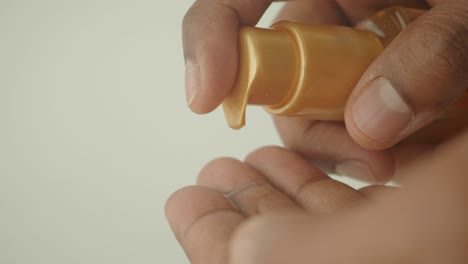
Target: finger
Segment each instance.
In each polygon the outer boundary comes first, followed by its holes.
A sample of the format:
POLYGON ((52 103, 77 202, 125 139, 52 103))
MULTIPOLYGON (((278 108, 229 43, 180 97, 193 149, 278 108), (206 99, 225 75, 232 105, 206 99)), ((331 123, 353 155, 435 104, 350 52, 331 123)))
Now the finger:
POLYGON ((431 155, 436 148, 437 145, 427 144, 400 144, 390 148, 395 161, 395 172, 392 178, 393 181, 400 182, 404 179, 405 174, 405 170, 415 164, 419 160, 429 155, 431 155))
POLYGON ((187 13, 183 22, 183 43, 186 66, 186 89, 187 103, 194 112, 202 114, 210 112, 219 105, 234 83, 237 72, 237 42, 239 26, 255 25, 273 0, 197 0, 187 13))
POLYGON ((283 192, 294 198, 300 205, 312 212, 321 213, 330 213, 342 208, 350 207, 366 198, 362 194, 348 186, 332 179, 316 168, 312 166, 300 156, 284 149, 277 147, 266 147, 258 150, 252 153, 246 158, 246 162, 268 178, 273 185, 283 192))
POLYGON ((222 158, 214 161, 205 166, 199 175, 197 182, 200 185, 206 186, 215 189, 224 194, 247 215, 264 214, 294 210, 298 210, 302 208, 289 197, 271 185, 265 177, 248 165, 237 160, 229 158, 222 158))
POLYGON ((176 237, 186 253, 192 264, 199 264, 204 263, 208 264, 227 263, 227 246, 232 234, 233 230, 244 220, 244 216, 238 212, 224 196, 218 192, 207 188, 196 186, 192 186, 180 190, 173 194, 167 203, 165 209, 167 218, 176 237))
POLYGON ((390 147, 429 123, 439 116, 443 110, 463 94, 468 84, 467 72, 468 66, 468 0, 447 0, 436 6, 412 24, 395 39, 378 59, 372 64, 354 90, 347 104, 345 115, 346 123, 349 133, 358 143, 367 148, 380 149, 390 147))
POLYGON ((444 1, 446 0, 426 0, 426 1, 430 6, 434 6, 443 2, 444 1))
POLYGON ((350 137, 343 124, 327 122, 315 122, 299 119, 287 117, 275 117, 275 124, 284 143, 287 147, 301 154, 314 164, 326 172, 345 176, 349 176, 356 179, 372 183, 384 183, 390 180, 394 174, 395 166, 395 162, 390 151, 386 150, 376 151, 365 149, 358 144, 350 137))
POLYGON ((361 193, 371 200, 377 200, 377 198, 383 195, 395 194, 396 192, 400 190, 399 188, 395 187, 380 185, 372 185, 359 189, 360 194, 361 193))
POLYGON ((422 9, 426 9, 429 8, 428 4, 423 0, 364 0, 335 0, 339 5, 343 12, 347 17, 349 22, 353 25, 372 15, 381 10, 389 7, 400 6, 422 9))
POLYGON ((466 224, 468 220, 468 211, 465 204, 468 199, 466 188, 468 181, 466 174, 466 159, 468 139, 468 132, 464 137, 439 149, 433 157, 421 162, 406 173, 415 175, 410 177, 413 181, 410 189, 391 194, 379 194, 376 202, 365 204, 360 208, 329 216, 313 217, 301 215, 261 218, 249 222, 236 231, 231 249, 232 255, 232 264, 293 263, 345 263, 349 264, 368 263, 465 263, 468 256, 466 250, 468 230, 466 224), (431 175, 429 181, 421 181, 421 175, 431 175))
POLYGON ((343 13, 338 5, 335 1, 309 0, 303 0, 299 1, 292 1, 287 3, 282 9, 275 20, 278 21, 285 20, 309 24, 326 24, 343 25, 348 23, 346 17, 343 13))

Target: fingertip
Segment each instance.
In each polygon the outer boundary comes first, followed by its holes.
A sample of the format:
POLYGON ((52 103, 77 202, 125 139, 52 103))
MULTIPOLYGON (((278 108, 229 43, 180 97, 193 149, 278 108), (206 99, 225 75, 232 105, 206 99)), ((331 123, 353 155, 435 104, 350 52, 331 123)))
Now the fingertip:
POLYGON ((185 88, 187 105, 191 111, 197 114, 206 114, 211 112, 217 108, 224 99, 231 88, 234 81, 235 76, 231 76, 232 69, 228 66, 215 66, 220 63, 215 59, 208 59, 209 55, 200 55, 199 62, 194 62, 190 60, 186 63, 185 82, 185 88))
POLYGON ((188 199, 192 192, 193 186, 189 186, 178 190, 171 194, 167 200, 164 207, 164 212, 167 220, 173 232, 178 240, 179 240, 183 231, 185 224, 178 221, 180 218, 181 212, 184 208, 180 207, 183 206, 188 199))
POLYGON ((233 87, 237 74, 237 48, 233 43, 238 43, 234 39, 231 44, 222 45, 221 43, 220 47, 214 47, 209 51, 201 52, 196 62, 189 61, 186 65, 186 92, 187 104, 191 111, 197 114, 206 114, 212 112, 220 105, 233 87))
POLYGON ((165 215, 167 219, 173 230, 177 230, 179 228, 174 228, 175 221, 174 220, 179 218, 180 213, 186 208, 187 201, 191 201, 192 199, 200 189, 195 186, 187 186, 176 191, 170 195, 165 204, 164 209, 165 215))
POLYGON ((207 179, 212 177, 212 175, 218 175, 222 176, 226 173, 225 172, 234 170, 239 168, 244 165, 238 160, 234 158, 228 157, 221 157, 213 160, 207 163, 200 171, 197 177, 197 184, 200 184, 202 182, 208 181, 207 179))
POLYGON ((380 183, 384 180, 378 178, 368 165, 360 161, 352 160, 346 160, 348 161, 343 161, 339 163, 335 166, 335 171, 338 175, 343 176, 347 176, 359 180, 370 183, 380 183))
POLYGON ((250 164, 255 163, 260 159, 264 159, 266 156, 279 155, 288 152, 287 150, 281 147, 277 146, 269 145, 271 146, 267 146, 261 147, 248 154, 245 158, 244 161, 250 164))
POLYGON ((188 12, 184 18, 183 27, 183 45, 186 64, 185 75, 185 84, 187 104, 191 111, 198 114, 206 114, 216 109, 222 102, 231 89, 235 81, 237 74, 237 44, 239 23, 239 19, 236 12, 228 8, 222 8, 211 5, 201 6, 196 3, 188 12))
POLYGON ((201 186, 191 186, 182 189, 173 194, 168 201, 166 208, 167 218, 175 236, 182 247, 191 263, 226 263, 228 243, 232 233, 240 223, 244 222, 244 217, 231 203, 223 194, 215 190, 201 186))

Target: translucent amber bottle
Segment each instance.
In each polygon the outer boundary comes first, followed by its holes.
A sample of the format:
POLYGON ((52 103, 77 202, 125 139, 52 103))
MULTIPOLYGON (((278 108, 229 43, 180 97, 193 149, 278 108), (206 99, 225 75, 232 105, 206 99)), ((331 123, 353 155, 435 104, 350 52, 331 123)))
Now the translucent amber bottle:
MULTIPOLYGON (((326 120, 341 121, 344 117, 344 107, 351 92, 367 68, 393 39, 409 24, 423 14, 423 10, 395 7, 382 11, 362 22, 355 28, 340 26, 312 25, 283 21, 274 24, 270 30, 252 27, 244 27, 240 29, 239 44, 239 64, 237 80, 230 94, 223 103, 224 112, 229 126, 235 129, 241 129, 245 124, 245 113, 247 105, 262 105, 270 114, 300 117, 317 120, 326 120)), ((436 140, 447 137, 460 130, 468 123, 468 97, 466 94, 433 124, 411 138, 420 141, 436 140)))

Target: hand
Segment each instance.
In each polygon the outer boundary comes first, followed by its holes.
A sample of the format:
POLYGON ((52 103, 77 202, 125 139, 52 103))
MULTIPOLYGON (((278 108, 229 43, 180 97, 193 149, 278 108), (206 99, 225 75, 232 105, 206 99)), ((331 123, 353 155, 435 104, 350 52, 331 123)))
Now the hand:
POLYGON ((200 172, 196 186, 187 187, 174 193, 167 203, 166 208, 166 214, 175 235, 193 264, 203 263, 208 264, 227 263, 229 243, 234 232, 254 215, 276 215, 280 213, 296 212, 319 216, 327 215, 341 209, 356 207, 379 193, 391 192, 393 188, 381 186, 368 187, 358 191, 330 178, 298 155, 278 147, 266 147, 251 153, 244 162, 228 158, 218 159, 210 163, 200 172))
POLYGON ((169 200, 166 207, 166 214, 176 236, 193 264, 203 263, 208 264, 222 263, 237 264, 281 264, 331 263, 434 264, 438 263, 465 264, 468 258, 468 206, 468 183, 467 172, 468 134, 444 146, 405 172, 410 180, 405 189, 391 189, 379 186, 357 191, 330 179, 296 154, 277 148, 262 149, 251 154, 244 163, 230 159, 221 159, 211 163, 202 171, 198 179, 198 186, 189 187, 176 192, 169 200))
MULTIPOLYGON (((402 166, 401 162, 425 152, 434 146, 395 145, 408 135, 413 133, 432 120, 461 94, 468 85, 467 71, 468 61, 468 1, 464 0, 337 0, 333 1, 304 0, 288 2, 278 18, 309 23, 342 24, 351 26, 377 11, 389 6, 404 6, 431 9, 402 33, 369 68, 349 99, 345 115, 347 132, 343 124, 286 118, 275 118, 276 124, 286 146, 300 153, 322 169, 328 172, 347 175, 373 182, 385 182, 398 173, 402 166), (387 89, 386 97, 380 99, 378 89, 387 89), (392 106, 398 106, 398 112, 393 111, 392 106), (376 112, 380 115, 369 115, 376 112)), ((255 25, 272 0, 197 0, 186 16, 183 29, 184 51, 187 67, 186 82, 188 104, 195 113, 207 113, 218 106, 231 88, 236 77, 237 61, 237 35, 239 25, 255 25)))

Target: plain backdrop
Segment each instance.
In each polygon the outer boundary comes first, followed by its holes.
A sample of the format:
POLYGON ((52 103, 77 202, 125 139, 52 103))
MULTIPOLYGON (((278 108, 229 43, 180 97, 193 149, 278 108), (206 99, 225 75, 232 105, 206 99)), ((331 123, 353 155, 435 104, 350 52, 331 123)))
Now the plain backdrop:
MULTIPOLYGON (((209 161, 222 155, 242 158, 250 151, 261 146, 281 144, 270 119, 262 109, 255 108, 249 109, 247 127, 241 131, 233 131, 226 126, 222 111, 218 110, 209 115, 197 116, 191 113, 185 105, 184 86, 184 66, 181 43, 181 21, 192 1, 134 0, 0 0, 0 264, 59 264, 188 263, 166 223, 163 211, 165 200, 176 189, 193 183, 198 171, 209 161)), ((276 3, 259 25, 268 26, 280 6, 276 3)))

